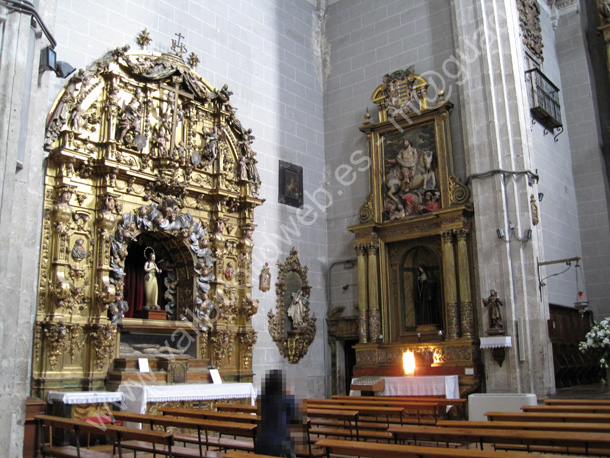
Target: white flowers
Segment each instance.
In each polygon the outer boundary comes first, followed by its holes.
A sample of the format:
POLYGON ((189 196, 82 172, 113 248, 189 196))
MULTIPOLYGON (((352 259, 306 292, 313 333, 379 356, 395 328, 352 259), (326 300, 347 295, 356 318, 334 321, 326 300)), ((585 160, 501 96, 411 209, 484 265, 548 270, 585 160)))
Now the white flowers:
POLYGON ((599 362, 602 367, 609 367, 607 362, 610 358, 610 317, 607 317, 599 323, 596 323, 585 336, 585 341, 579 343, 579 349, 583 352, 593 349, 598 349, 602 350, 599 362))

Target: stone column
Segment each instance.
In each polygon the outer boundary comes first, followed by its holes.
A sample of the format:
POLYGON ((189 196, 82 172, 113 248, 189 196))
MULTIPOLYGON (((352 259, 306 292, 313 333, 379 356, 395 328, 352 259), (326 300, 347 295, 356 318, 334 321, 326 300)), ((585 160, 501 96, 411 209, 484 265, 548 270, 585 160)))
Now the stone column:
POLYGON ((473 338, 474 334, 474 319, 473 306, 471 294, 470 271, 468 256, 467 242, 468 230, 464 229, 460 229, 456 231, 458 259, 459 291, 459 306, 462 338, 473 338))
POLYGON ((378 258, 379 246, 376 244, 371 244, 368 248, 368 291, 369 313, 369 342, 376 342, 379 335, 381 335, 381 325, 379 305, 379 281, 378 258))
POLYGON ((447 339, 458 339, 460 331, 459 312, 457 297, 456 271, 455 266, 453 236, 453 231, 447 231, 442 233, 443 270, 444 288, 445 306, 447 321, 447 339))
POLYGON ((360 343, 368 343, 368 337, 368 270, 367 253, 365 245, 357 245, 355 248, 357 252, 358 284, 358 297, 359 319, 359 337, 360 343))
POLYGON ((530 174, 535 173, 537 148, 532 138, 530 110, 525 75, 524 53, 516 1, 498 2, 494 0, 462 0, 450 3, 453 17, 455 52, 453 56, 460 69, 459 84, 452 85, 451 90, 459 91, 466 163, 466 175, 470 176, 477 248, 473 262, 478 273, 478 281, 482 290, 496 289, 504 301, 509 333, 516 339, 514 322, 521 316, 524 320, 523 332, 528 336, 522 348, 513 347, 508 353, 507 362, 501 368, 493 362, 487 351, 483 357, 488 359, 485 374, 488 391, 535 392, 540 398, 555 391, 552 350, 548 334, 548 299, 539 297, 537 258, 544 258, 542 231, 535 230, 531 241, 523 243, 512 238, 508 243, 496 236, 497 228, 503 229, 508 235, 513 225, 518 236, 531 228, 531 221, 529 197, 535 188, 530 174))

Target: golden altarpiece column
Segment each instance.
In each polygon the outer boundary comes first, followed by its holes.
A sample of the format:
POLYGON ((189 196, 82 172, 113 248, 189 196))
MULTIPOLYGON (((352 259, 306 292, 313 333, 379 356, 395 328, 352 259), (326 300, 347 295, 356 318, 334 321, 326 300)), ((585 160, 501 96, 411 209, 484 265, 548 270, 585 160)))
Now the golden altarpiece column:
POLYGON ((369 195, 359 212, 360 224, 347 228, 355 234, 358 276, 359 342, 356 346, 356 364, 353 375, 403 375, 402 353, 409 350, 414 352, 417 364, 416 375, 459 375, 462 394, 473 391, 479 386, 480 360, 472 295, 472 265, 470 252, 472 215, 468 190, 453 174, 449 116, 452 104, 444 99, 441 91, 433 105, 428 96, 428 82, 411 68, 387 74, 371 96, 378 108, 378 121, 367 120, 359 129, 366 135, 371 163, 369 170, 369 195))
MULTIPOLYGON (((72 76, 49 113, 45 142, 48 153, 33 366, 33 394, 44 398, 47 391, 114 389, 121 383, 137 376, 137 357, 149 357, 151 371, 143 383, 207 382, 209 364, 216 366, 226 380, 252 381, 252 350, 257 338, 250 322, 259 304, 251 298, 253 209, 264 202, 258 198, 260 183, 252 147, 253 135, 236 118, 227 86, 216 90, 193 70, 199 60, 192 52, 186 64, 184 45, 173 39, 172 51, 162 54, 117 48, 72 76)), ((138 37, 142 48, 150 41, 145 31, 138 37)))

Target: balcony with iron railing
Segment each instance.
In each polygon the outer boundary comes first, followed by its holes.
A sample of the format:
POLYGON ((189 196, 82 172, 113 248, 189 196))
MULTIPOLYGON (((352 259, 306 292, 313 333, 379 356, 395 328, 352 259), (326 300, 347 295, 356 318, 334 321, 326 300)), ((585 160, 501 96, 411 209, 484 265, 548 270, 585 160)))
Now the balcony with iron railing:
POLYGON ((530 105, 530 110, 535 121, 539 122, 545 129, 545 135, 547 131, 555 132, 555 142, 559 134, 563 131, 563 127, 561 115, 561 106, 559 100, 559 89, 541 72, 539 68, 534 68, 525 72, 528 94, 530 105))

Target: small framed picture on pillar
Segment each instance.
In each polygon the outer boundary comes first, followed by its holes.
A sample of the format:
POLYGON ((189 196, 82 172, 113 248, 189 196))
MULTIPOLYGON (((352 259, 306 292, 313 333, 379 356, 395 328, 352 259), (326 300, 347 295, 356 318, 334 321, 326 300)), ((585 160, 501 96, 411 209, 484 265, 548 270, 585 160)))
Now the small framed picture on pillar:
POLYGON ((303 168, 299 166, 283 161, 279 161, 279 196, 278 201, 281 203, 299 208, 303 206, 303 168))

